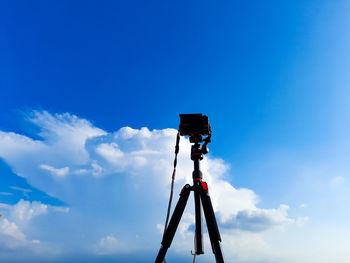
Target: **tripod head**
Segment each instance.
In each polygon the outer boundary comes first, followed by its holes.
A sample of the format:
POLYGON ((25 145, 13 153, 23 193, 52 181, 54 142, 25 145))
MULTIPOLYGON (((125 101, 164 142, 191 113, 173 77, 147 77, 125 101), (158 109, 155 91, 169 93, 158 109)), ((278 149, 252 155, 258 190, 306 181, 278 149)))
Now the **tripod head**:
POLYGON ((194 143, 194 145, 192 147, 192 151, 198 152, 204 155, 208 153, 209 151, 208 147, 207 146, 211 141, 211 134, 210 134, 205 138, 204 139, 202 135, 194 135, 190 136, 189 141, 190 139, 190 143, 194 143), (200 144, 201 142, 205 142, 201 145, 200 144))
POLYGON ((211 143, 211 135, 209 135, 205 138, 203 139, 202 135, 193 135, 191 136, 190 137, 190 142, 195 144, 191 146, 191 159, 194 163, 194 170, 192 174, 193 180, 197 180, 202 178, 202 173, 200 170, 200 162, 203 158, 203 155, 207 154, 209 151, 207 145, 210 141, 211 143), (203 145, 199 143, 204 142, 203 145))

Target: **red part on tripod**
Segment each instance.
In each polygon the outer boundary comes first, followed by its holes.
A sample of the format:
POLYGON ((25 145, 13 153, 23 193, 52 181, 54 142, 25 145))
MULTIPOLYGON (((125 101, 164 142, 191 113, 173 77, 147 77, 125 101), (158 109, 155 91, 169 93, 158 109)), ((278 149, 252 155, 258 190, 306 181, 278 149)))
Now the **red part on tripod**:
POLYGON ((202 184, 203 190, 208 191, 208 187, 207 183, 202 181, 201 184, 202 184))

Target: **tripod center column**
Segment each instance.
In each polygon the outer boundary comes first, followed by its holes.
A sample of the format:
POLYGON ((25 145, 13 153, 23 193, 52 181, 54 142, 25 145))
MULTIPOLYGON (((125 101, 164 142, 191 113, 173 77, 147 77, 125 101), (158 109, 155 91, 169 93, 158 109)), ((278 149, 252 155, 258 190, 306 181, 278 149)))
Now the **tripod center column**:
POLYGON ((203 158, 203 155, 200 150, 200 148, 199 150, 200 144, 196 142, 193 146, 192 144, 191 153, 191 160, 195 161, 194 162, 194 170, 192 176, 193 174, 193 179, 194 181, 200 179, 202 179, 202 173, 200 170, 200 160, 204 159, 203 158))

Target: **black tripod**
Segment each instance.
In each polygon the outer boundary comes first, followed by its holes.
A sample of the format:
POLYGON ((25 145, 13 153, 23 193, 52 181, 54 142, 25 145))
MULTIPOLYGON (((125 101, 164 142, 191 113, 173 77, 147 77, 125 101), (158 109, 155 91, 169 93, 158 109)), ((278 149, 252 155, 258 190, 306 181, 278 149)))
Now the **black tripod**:
POLYGON ((195 144, 191 148, 191 158, 194 162, 193 181, 193 186, 186 184, 183 188, 180 194, 180 197, 174 211, 168 226, 165 231, 155 263, 162 263, 169 247, 170 247, 190 194, 190 191, 194 191, 195 209, 195 255, 204 254, 202 239, 202 219, 201 204, 202 204, 212 248, 217 263, 225 263, 221 247, 221 239, 215 216, 210 197, 208 193, 208 188, 207 183, 202 181, 202 174, 200 170, 200 160, 202 160, 204 154, 208 153, 207 145, 210 141, 210 136, 204 139, 203 145, 199 145, 203 140, 202 135, 194 135, 190 137, 190 142, 195 144))

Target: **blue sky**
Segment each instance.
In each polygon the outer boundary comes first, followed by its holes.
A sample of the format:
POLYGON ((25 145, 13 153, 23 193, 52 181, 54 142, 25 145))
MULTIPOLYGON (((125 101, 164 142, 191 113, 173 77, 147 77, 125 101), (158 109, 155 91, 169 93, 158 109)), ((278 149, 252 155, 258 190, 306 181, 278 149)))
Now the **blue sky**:
MULTIPOLYGON (((172 3, 161 1, 1 1, 0 8, 0 211, 4 216, 0 221, 0 259, 9 261, 46 260, 69 262, 78 257, 98 262, 113 260, 136 262, 137 258, 150 262, 158 249, 168 196, 175 131, 179 123, 178 113, 202 112, 208 115, 213 129, 213 139, 203 169, 213 187, 211 194, 223 234, 224 249, 228 262, 345 262, 348 257, 350 215, 345 206, 350 200, 349 167, 350 68, 349 1, 225 1, 218 3, 207 1, 179 1, 172 3), (143 193, 141 184, 150 184, 152 188, 143 193), (23 251, 26 260, 15 255, 18 250, 23 251)), ((189 260, 193 236, 191 229, 192 211, 188 209, 179 235, 170 251, 170 258, 189 260)), ((176 183, 177 190, 190 179, 192 166, 188 159, 189 143, 183 141, 179 169, 182 173, 176 183)), ((207 245, 206 255, 198 258, 204 262, 214 261, 207 245)))

